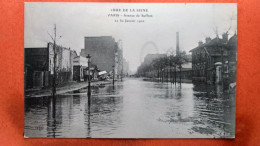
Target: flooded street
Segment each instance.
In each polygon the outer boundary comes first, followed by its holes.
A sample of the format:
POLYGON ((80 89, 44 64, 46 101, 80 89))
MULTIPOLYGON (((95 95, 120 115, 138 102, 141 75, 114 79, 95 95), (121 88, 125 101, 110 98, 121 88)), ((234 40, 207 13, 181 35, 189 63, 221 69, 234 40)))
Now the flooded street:
POLYGON ((217 86, 209 87, 194 86, 192 83, 184 83, 175 85, 168 83, 151 82, 140 79, 129 78, 121 82, 115 82, 115 86, 109 85, 101 85, 92 87, 92 94, 89 102, 87 94, 87 88, 65 93, 57 96, 55 99, 48 97, 25 98, 25 136, 30 137, 52 137, 61 138, 65 137, 78 138, 84 138, 88 137, 97 138, 181 138, 229 138, 233 137, 235 129, 235 95, 221 92, 221 88, 217 86))

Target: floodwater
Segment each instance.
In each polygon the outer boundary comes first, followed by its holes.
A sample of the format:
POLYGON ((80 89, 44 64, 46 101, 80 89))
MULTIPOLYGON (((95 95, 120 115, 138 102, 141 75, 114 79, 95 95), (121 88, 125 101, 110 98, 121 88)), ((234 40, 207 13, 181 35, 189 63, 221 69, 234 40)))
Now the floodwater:
POLYGON ((82 89, 60 95, 55 98, 49 97, 25 98, 25 137, 44 137, 67 138, 164 138, 233 138, 235 135, 235 95, 222 92, 221 87, 215 86, 195 86, 192 84, 184 83, 175 85, 168 83, 151 82, 140 79, 126 79, 122 82, 116 82, 114 87, 110 85, 92 87, 92 94, 89 99, 87 95, 87 88, 82 89))

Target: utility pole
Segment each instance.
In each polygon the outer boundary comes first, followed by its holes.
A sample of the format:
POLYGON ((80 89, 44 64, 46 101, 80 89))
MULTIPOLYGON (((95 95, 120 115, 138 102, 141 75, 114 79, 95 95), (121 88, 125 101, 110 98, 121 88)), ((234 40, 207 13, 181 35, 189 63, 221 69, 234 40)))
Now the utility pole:
POLYGON ((53 39, 54 43, 53 49, 54 53, 54 60, 53 58, 54 62, 53 60, 54 65, 53 72, 54 70, 53 84, 53 96, 57 95, 56 94, 56 56, 57 58, 56 49, 56 23, 54 26, 54 41, 53 39))
POLYGON ((53 36, 48 33, 51 38, 53 42, 53 73, 52 88, 52 96, 55 97, 56 93, 56 56, 57 58, 56 49, 56 24, 54 24, 54 36, 53 36))
POLYGON ((176 32, 176 55, 178 56, 180 51, 179 48, 179 32, 176 32))
MULTIPOLYGON (((57 56, 56 49, 56 43, 57 39, 56 35, 57 37, 56 28, 56 24, 54 24, 54 36, 53 36, 48 33, 48 34, 51 38, 53 42, 53 73, 52 88, 52 94, 54 98, 56 94, 56 80, 57 76, 56 73, 57 75, 56 70, 56 60, 57 56)), ((59 36, 60 39, 62 36, 59 36)))

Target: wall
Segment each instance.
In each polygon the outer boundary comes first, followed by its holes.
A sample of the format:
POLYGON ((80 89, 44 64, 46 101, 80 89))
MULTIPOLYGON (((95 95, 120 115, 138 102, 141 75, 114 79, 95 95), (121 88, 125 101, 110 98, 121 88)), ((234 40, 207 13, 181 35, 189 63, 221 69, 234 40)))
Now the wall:
POLYGON ((25 63, 26 65, 30 65, 33 69, 33 70, 42 71, 47 71, 49 66, 48 61, 48 51, 47 47, 45 48, 25 48, 25 63))

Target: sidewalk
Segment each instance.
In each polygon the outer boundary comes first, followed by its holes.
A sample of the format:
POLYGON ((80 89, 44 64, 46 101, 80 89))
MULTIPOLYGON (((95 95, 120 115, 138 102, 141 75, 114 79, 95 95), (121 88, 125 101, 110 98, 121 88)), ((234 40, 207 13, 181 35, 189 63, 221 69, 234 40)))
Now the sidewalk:
MULTIPOLYGON (((70 82, 65 85, 59 86, 56 89, 56 94, 61 94, 72 91, 80 89, 88 86, 88 82, 70 82)), ((52 88, 50 87, 51 88, 41 89, 31 89, 25 90, 25 98, 40 97, 47 96, 51 96, 52 94, 52 88)), ((91 86, 96 86, 100 85, 111 84, 111 81, 93 81, 92 83, 91 81, 91 86)))

